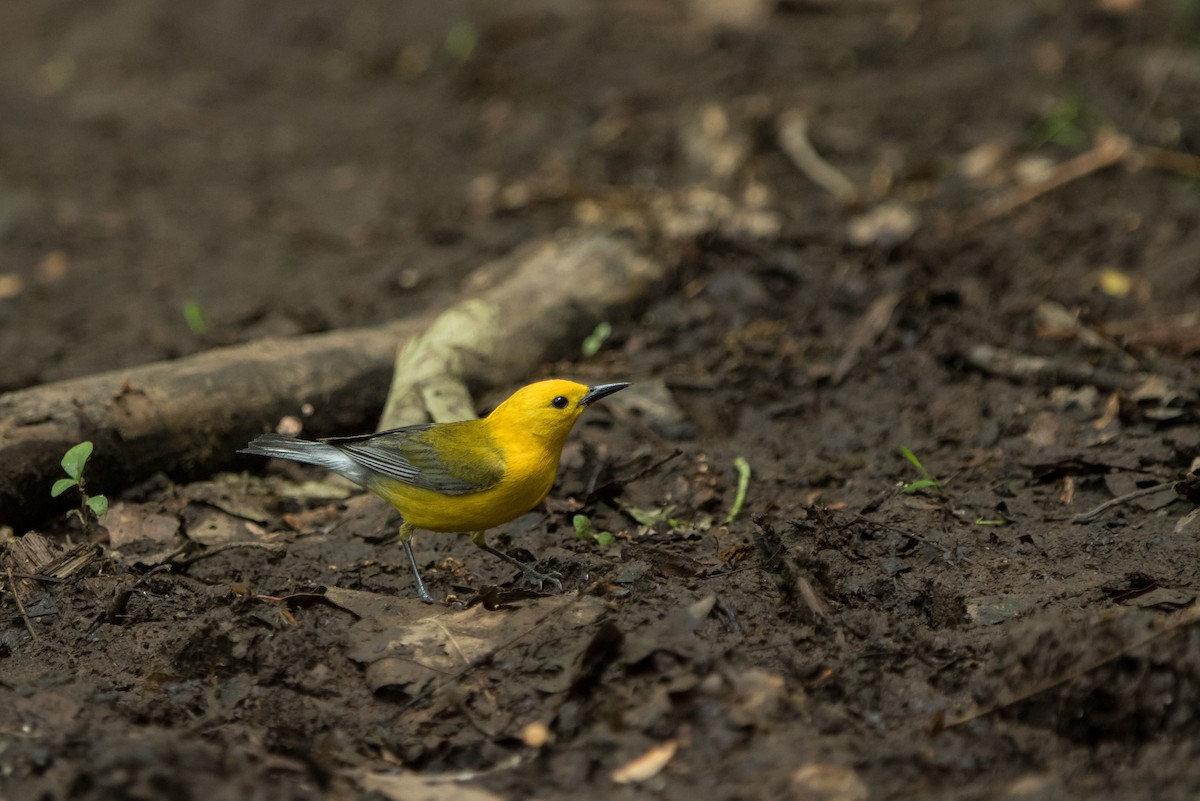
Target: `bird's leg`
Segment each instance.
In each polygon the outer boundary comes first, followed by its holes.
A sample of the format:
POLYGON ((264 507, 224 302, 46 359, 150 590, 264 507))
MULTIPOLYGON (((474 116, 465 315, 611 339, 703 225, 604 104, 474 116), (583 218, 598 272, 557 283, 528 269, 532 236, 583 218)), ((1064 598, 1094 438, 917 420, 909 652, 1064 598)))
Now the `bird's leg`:
POLYGON ((521 570, 524 580, 535 586, 540 590, 544 583, 548 582, 561 591, 562 587, 561 580, 561 575, 556 572, 545 574, 501 551, 487 544, 486 539, 486 532, 482 531, 470 532, 470 539, 479 548, 505 561, 521 570))
POLYGON ((434 599, 428 592, 421 577, 411 544, 412 535, 415 528, 405 520, 401 524, 397 535, 407 555, 416 584, 418 596, 423 602, 434 603, 434 599))

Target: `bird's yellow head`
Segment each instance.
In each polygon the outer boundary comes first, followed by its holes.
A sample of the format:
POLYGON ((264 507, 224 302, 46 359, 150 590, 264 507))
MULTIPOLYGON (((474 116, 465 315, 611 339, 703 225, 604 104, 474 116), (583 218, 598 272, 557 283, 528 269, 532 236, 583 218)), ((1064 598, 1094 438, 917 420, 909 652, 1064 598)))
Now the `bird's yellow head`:
POLYGON ((548 380, 528 385, 518 390, 492 411, 486 419, 490 426, 502 429, 507 433, 521 431, 560 447, 578 418, 589 404, 627 387, 628 383, 617 383, 589 386, 566 380, 548 380))

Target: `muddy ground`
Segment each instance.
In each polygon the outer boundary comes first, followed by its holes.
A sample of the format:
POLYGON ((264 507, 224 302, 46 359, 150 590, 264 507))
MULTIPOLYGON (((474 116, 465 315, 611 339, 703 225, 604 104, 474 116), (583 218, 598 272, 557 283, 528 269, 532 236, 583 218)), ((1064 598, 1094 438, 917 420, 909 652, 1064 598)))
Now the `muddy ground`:
POLYGON ((508 569, 460 537, 417 535, 417 555, 441 608, 419 604, 399 548, 379 542, 396 523, 386 506, 307 469, 231 456, 227 475, 106 490, 113 509, 91 532, 63 516, 6 537, 0 637, 0 796, 6 799, 611 798, 1192 798, 1200 788, 1200 548, 1189 472, 1200 451, 1197 428, 1200 276, 1200 175, 1200 21, 1193 1, 1020 2, 328 3, 9 0, 0 9, 0 386, 9 390, 250 340, 373 323, 450 304, 469 271, 540 235, 635 219, 675 276, 588 357, 575 353, 479 398, 483 409, 534 376, 634 381, 579 424, 545 507, 493 532, 493 543, 565 575, 563 593, 521 592, 508 569), (777 130, 802 112, 813 148, 858 190, 846 204, 797 168, 777 130), (681 231, 638 209, 649 197, 727 209, 681 231), (55 580, 44 563, 63 552, 85 555, 55 580), (1162 485, 1079 522, 1075 517, 1117 496, 1162 485), (575 514, 616 539, 576 535, 575 514), (739 456, 753 472, 738 510, 739 456))

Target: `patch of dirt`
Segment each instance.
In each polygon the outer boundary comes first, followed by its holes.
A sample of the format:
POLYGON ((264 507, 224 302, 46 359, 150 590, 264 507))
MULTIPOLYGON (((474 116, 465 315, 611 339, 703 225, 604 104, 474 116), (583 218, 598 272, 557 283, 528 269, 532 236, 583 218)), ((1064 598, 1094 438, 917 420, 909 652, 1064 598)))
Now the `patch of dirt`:
MULTIPOLYGON (((565 576, 561 595, 520 590, 510 569, 460 537, 417 533, 416 554, 439 607, 417 603, 388 507, 305 468, 229 460, 233 472, 183 486, 158 481, 120 493, 93 542, 69 519, 6 536, 0 638, 0 796, 7 798, 816 798, 1177 797, 1200 788, 1200 648, 1195 467, 1200 229, 1195 152, 1200 141, 1200 19, 1182 2, 934 3, 322 3, 77 4, 29 0, 0 7, 0 14, 0 297, 0 389, 8 390, 263 337, 374 323, 450 302, 471 270, 530 239, 594 218, 625 226, 663 196, 699 216, 723 207, 719 225, 676 216, 689 233, 673 279, 636 319, 617 320, 600 353, 547 367, 544 374, 634 383, 584 416, 546 506, 491 533, 492 545, 565 576), (859 191, 848 208, 798 168, 777 125, 802 113, 812 148, 859 191), (1102 157, 1108 128, 1127 138, 1123 156, 1048 189, 1063 167, 1102 157), (617 537, 609 548, 575 534, 574 514, 617 537), (1174 481, 1082 521, 1077 516, 1115 497, 1174 481), (735 513, 739 456, 752 467, 744 507, 735 513)), ((479 400, 492 405, 528 376, 479 400)))

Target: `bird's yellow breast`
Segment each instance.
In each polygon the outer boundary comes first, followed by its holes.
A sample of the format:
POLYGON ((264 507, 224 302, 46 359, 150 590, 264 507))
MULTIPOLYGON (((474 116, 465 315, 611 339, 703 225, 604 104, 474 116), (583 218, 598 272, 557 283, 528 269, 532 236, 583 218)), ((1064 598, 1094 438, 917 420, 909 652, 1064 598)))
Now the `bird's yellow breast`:
POLYGON ((408 523, 419 529, 442 532, 471 532, 485 530, 513 520, 534 508, 551 489, 557 472, 558 455, 543 448, 526 447, 506 450, 504 476, 496 486, 476 493, 448 495, 381 477, 376 479, 369 488, 397 509, 408 523))

